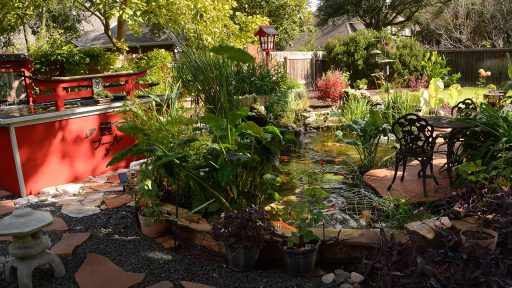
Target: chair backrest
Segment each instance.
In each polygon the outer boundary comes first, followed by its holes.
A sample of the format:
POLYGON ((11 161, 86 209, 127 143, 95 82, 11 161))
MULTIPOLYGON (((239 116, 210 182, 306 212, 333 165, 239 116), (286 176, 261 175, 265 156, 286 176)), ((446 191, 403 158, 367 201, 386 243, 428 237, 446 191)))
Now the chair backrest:
POLYGON ((472 117, 475 111, 476 113, 477 109, 477 106, 475 102, 471 99, 470 98, 466 98, 457 103, 452 107, 451 111, 451 115, 453 116, 468 117, 472 117))
POLYGON ((398 118, 392 125, 392 133, 394 134, 399 145, 399 152, 405 153, 409 156, 414 156, 423 154, 433 150, 436 143, 434 135, 434 127, 429 124, 427 120, 416 114, 412 113, 408 113, 398 118))

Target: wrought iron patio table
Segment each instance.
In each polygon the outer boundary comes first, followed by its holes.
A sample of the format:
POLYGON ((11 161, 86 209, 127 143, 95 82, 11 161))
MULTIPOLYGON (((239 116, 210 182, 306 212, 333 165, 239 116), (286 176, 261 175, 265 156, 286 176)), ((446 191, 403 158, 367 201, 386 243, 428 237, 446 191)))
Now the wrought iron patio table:
POLYGON ((429 124, 436 128, 445 129, 451 129, 450 131, 442 136, 444 138, 447 145, 447 151, 446 156, 447 160, 446 165, 446 170, 448 174, 450 182, 451 184, 453 182, 452 169, 455 165, 458 159, 455 156, 458 154, 456 150, 456 143, 460 143, 464 141, 465 135, 465 131, 470 128, 474 127, 474 123, 471 122, 466 119, 462 118, 458 118, 449 116, 427 116, 423 118, 425 118, 429 124))

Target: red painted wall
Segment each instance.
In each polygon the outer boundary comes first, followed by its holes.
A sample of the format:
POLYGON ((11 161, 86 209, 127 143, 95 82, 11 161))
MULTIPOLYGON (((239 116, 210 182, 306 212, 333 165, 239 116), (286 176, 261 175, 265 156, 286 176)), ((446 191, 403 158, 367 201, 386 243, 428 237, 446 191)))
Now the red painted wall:
POLYGON ((0 127, 0 178, 0 188, 4 189, 12 193, 20 194, 19 184, 17 176, 15 162, 8 127, 0 127))
POLYGON ((107 113, 66 120, 16 127, 16 135, 27 195, 37 195, 42 188, 73 182, 91 176, 96 176, 106 172, 128 166, 129 160, 112 167, 105 166, 115 153, 124 149, 134 143, 133 139, 119 132, 115 126, 115 122, 121 119, 119 115, 112 113, 107 113))

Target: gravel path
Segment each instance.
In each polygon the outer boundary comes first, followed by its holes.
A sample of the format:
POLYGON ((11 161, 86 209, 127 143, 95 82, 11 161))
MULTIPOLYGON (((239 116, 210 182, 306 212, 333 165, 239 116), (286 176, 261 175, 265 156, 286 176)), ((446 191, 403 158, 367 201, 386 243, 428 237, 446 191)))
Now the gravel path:
MULTIPOLYGON (((71 259, 62 259, 66 272, 65 276, 59 279, 53 278, 51 273, 42 269, 36 269, 33 274, 34 288, 41 287, 79 287, 74 280, 74 275, 84 261, 87 254, 92 252, 104 255, 127 272, 146 272, 145 282, 136 287, 145 287, 166 280, 173 282, 174 287, 179 287, 179 280, 190 281, 220 287, 327 287, 321 281, 319 276, 292 276, 282 272, 280 267, 269 270, 257 270, 249 272, 233 272, 228 268, 225 259, 207 253, 190 245, 184 245, 177 252, 165 249, 140 233, 135 224, 133 207, 126 206, 115 209, 108 209, 90 216, 79 218, 70 217, 60 212, 60 208, 52 204, 34 204, 31 208, 50 212, 55 216, 61 217, 69 227, 68 233, 79 232, 92 232, 91 237, 81 246, 76 249, 71 259)), ((18 287, 14 284, 7 282, 5 278, 5 257, 8 253, 8 242, 0 242, 0 287, 18 287)), ((62 233, 58 232, 48 232, 53 245, 60 240, 62 233)))

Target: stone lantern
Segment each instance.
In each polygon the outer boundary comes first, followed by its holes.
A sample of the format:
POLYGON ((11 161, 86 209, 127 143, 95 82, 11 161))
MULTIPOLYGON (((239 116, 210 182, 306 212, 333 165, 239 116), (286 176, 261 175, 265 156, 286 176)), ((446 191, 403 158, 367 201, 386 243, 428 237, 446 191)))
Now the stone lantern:
POLYGON ((18 284, 20 288, 32 288, 32 271, 37 267, 46 264, 50 264, 53 268, 55 277, 64 277, 65 271, 61 261, 55 254, 48 250, 51 246, 48 236, 42 235, 41 230, 46 227, 52 224, 53 219, 50 213, 41 211, 35 211, 29 208, 22 208, 14 211, 11 215, 0 220, 0 236, 12 236, 14 242, 9 245, 9 254, 12 257, 7 264, 6 275, 7 280, 12 280, 17 274, 18 284))

